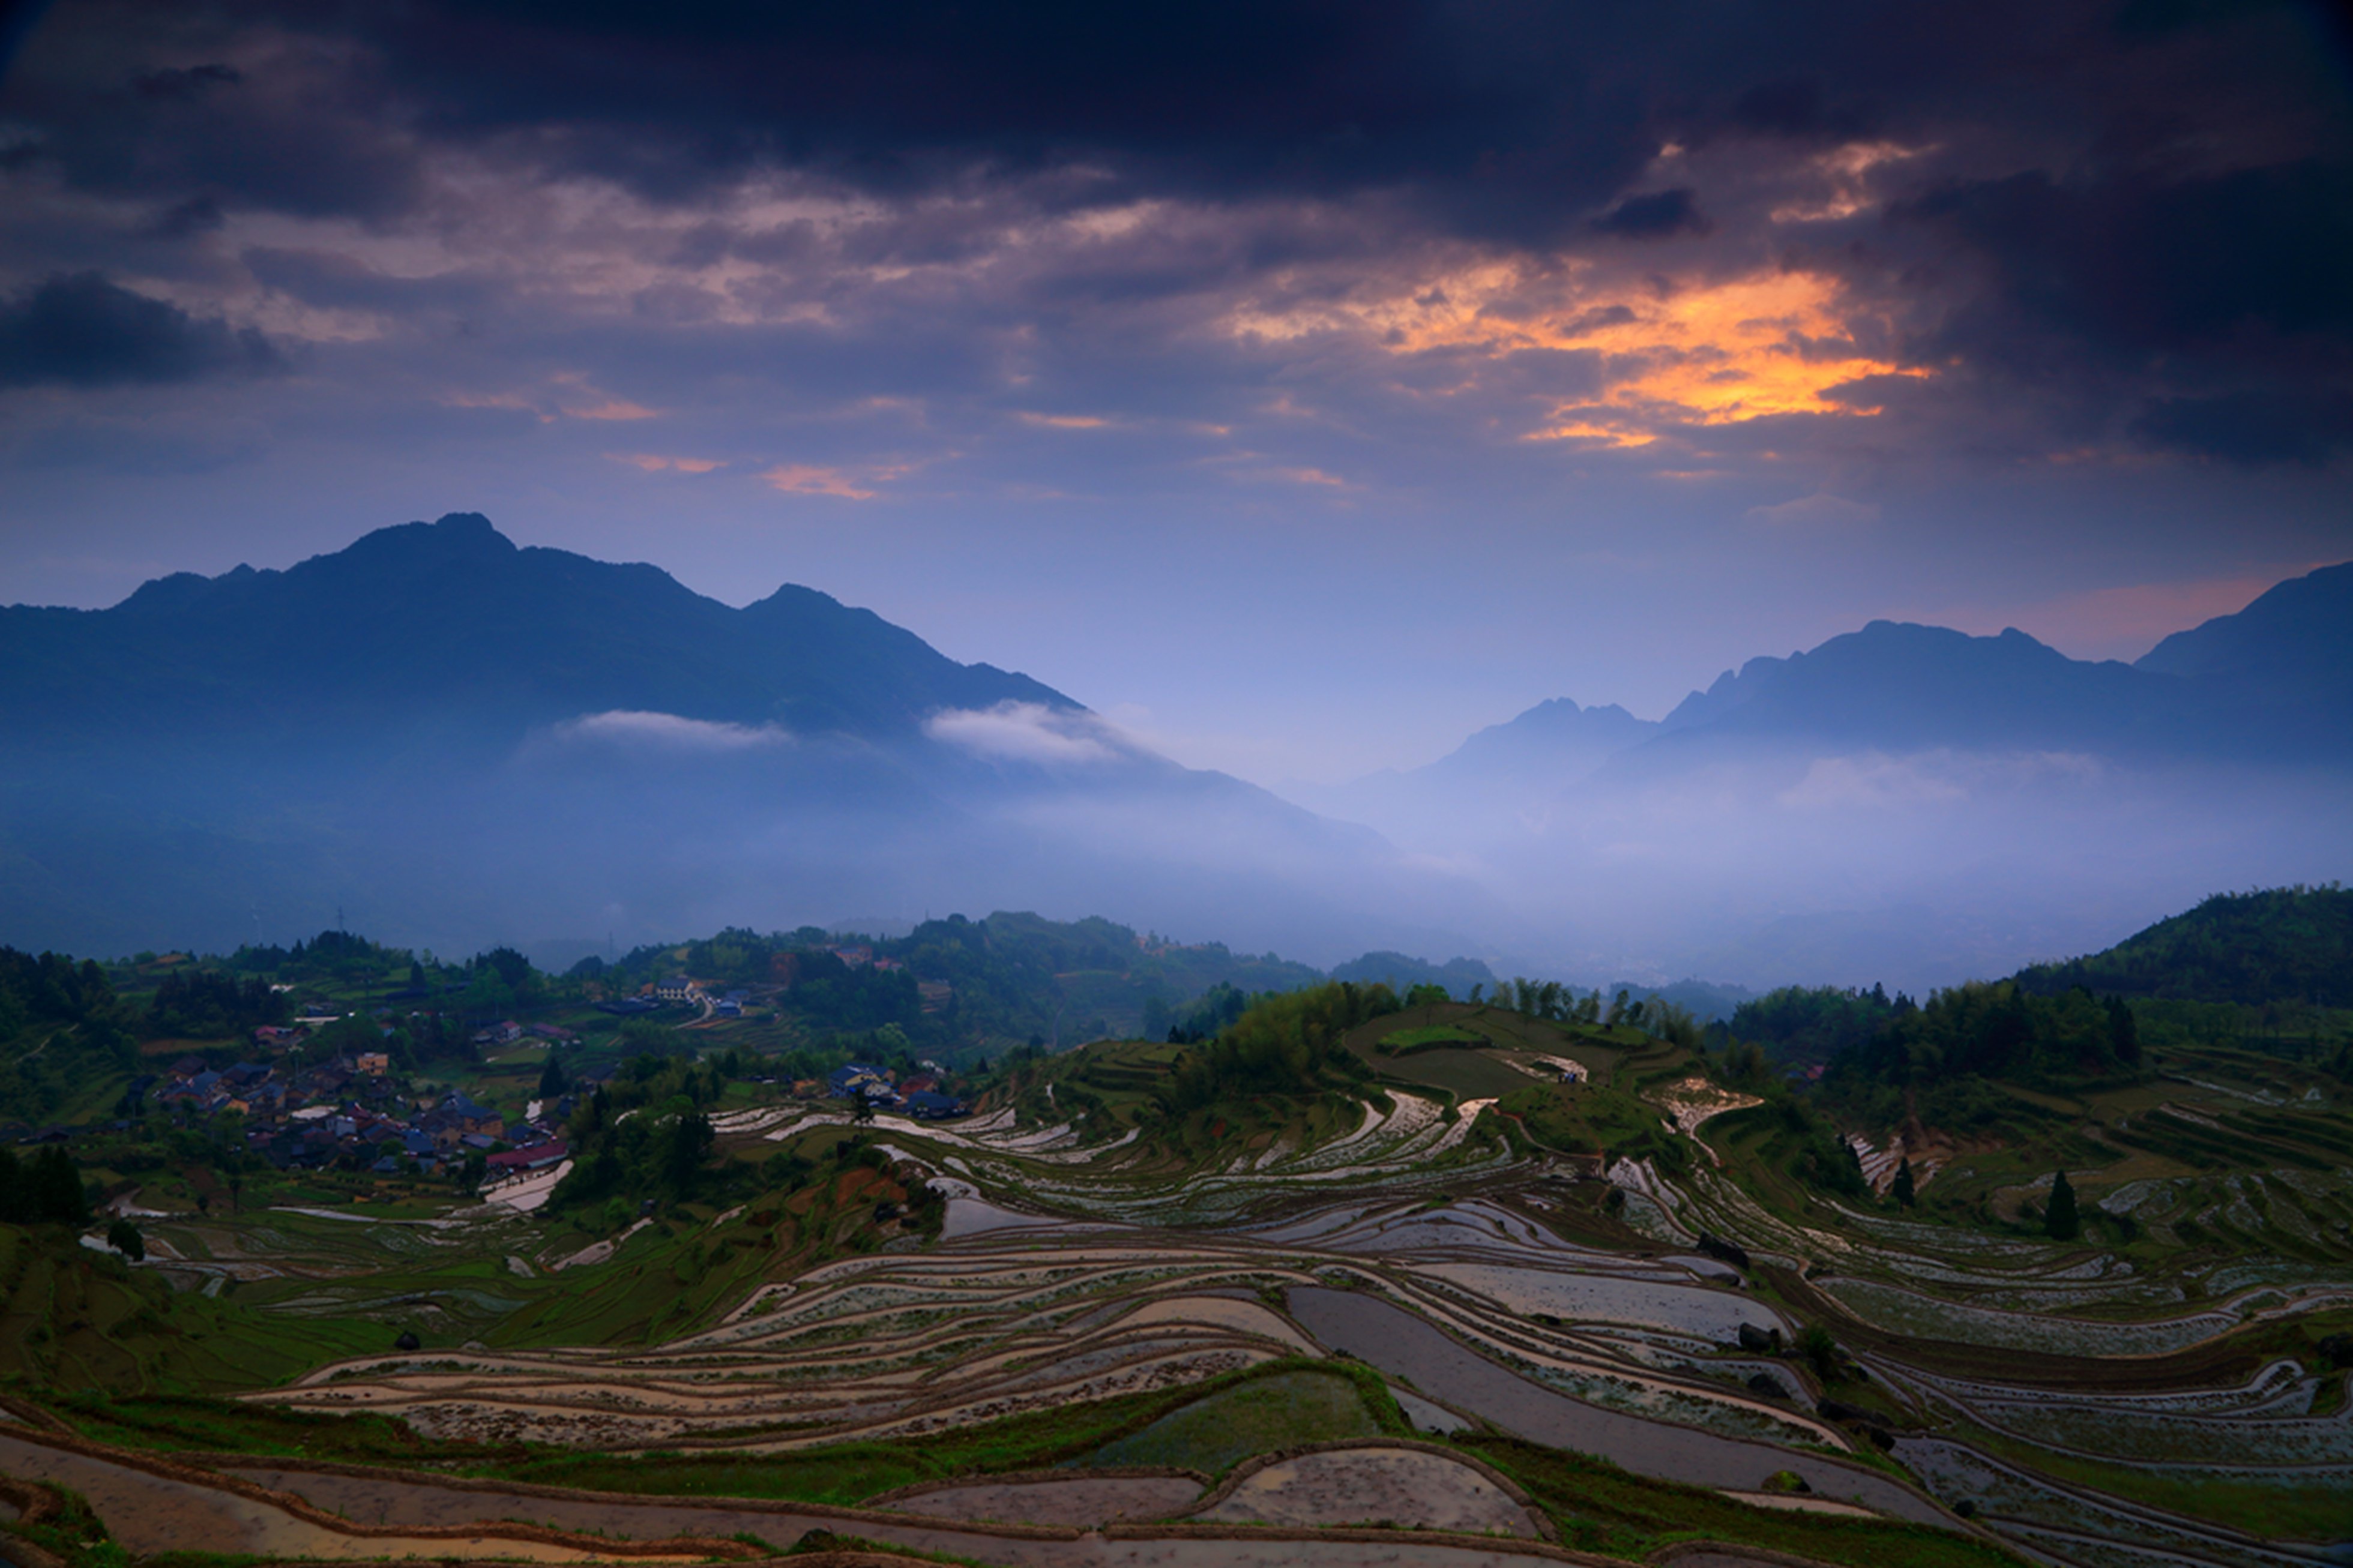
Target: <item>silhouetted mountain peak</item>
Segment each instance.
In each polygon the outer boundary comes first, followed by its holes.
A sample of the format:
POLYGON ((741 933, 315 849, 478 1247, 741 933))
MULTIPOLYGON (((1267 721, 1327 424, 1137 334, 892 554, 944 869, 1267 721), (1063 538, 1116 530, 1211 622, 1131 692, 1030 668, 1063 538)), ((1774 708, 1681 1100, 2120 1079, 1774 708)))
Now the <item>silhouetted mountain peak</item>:
POLYGON ((1440 780, 1484 773, 1545 777, 1553 780, 1588 773, 1609 756, 1646 740, 1659 726, 1638 719, 1618 704, 1582 707, 1567 697, 1545 700, 1505 721, 1474 732, 1453 752, 1409 775, 1440 780))
POLYGON ((1664 721, 1666 731, 1795 740, 1803 737, 1892 748, 1945 745, 2073 749, 2138 744, 2160 725, 2179 683, 2116 663, 2077 661, 2013 626, 1989 637, 1934 626, 1879 619, 1785 659, 1758 658, 1686 700, 1664 721))
POLYGON ((477 512, 385 528, 281 572, 241 567, 215 578, 183 573, 145 584, 111 611, 0 610, 0 720, 80 728, 151 724, 164 729, 301 725, 312 736, 416 723, 495 738, 615 709, 656 711, 694 720, 874 735, 908 733, 938 710, 1023 701, 1075 709, 1071 700, 1025 677, 950 660, 908 631, 816 591, 789 584, 744 611, 697 595, 652 565, 608 563, 560 550, 518 547, 477 512))
POLYGON ((1662 728, 1672 731, 1692 727, 1718 720, 1749 700, 1793 659, 1803 656, 1793 652, 1789 659, 1765 655, 1746 661, 1736 671, 1726 670, 1704 691, 1694 691, 1662 721, 1662 728))
POLYGON ((2166 638, 2136 664, 2140 670, 2237 686, 2267 701, 2338 700, 2353 694, 2353 563, 2346 563, 2279 583, 2238 613, 2217 617, 2166 638))

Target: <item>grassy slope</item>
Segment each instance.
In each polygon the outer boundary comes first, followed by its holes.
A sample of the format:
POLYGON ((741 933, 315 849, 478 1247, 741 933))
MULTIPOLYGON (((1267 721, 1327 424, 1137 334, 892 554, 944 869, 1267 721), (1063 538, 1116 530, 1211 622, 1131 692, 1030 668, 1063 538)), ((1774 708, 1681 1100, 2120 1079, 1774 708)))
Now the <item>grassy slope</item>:
POLYGON ((233 1302, 174 1292, 162 1279, 128 1269, 121 1261, 80 1247, 73 1234, 59 1227, 0 1226, 0 1283, 6 1296, 0 1307, 0 1374, 61 1388, 141 1391, 220 1390, 269 1385, 322 1361, 380 1345, 383 1331, 375 1325, 327 1321, 295 1321, 258 1313, 233 1302))

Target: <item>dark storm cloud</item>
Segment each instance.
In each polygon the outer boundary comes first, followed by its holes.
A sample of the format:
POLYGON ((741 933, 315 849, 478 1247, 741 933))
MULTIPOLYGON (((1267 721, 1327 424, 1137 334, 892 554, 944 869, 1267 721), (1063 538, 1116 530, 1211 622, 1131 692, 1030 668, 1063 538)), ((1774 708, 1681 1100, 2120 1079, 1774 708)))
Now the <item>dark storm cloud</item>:
POLYGON ((1592 224, 1596 231, 1622 238, 1643 240, 1667 238, 1683 233, 1705 235, 1712 226, 1697 208, 1694 192, 1686 186, 1628 196, 1592 224))
POLYGON ((2353 446, 2353 394, 2252 391, 2202 398, 2165 398, 2152 401, 2134 420, 2133 432, 2155 445, 2244 465, 2284 462, 2316 465, 2353 446))
MULTIPOLYGON (((636 316, 681 328, 816 303, 847 333, 878 312, 943 310, 975 339, 1038 328, 1138 364, 1213 315, 1207 295, 1293 315, 1424 286, 1450 245, 1544 270, 1580 258, 1600 280, 1654 267, 1653 295, 1795 268, 1838 280, 1854 299, 1827 302, 1789 338, 1799 357, 1868 356, 1935 374, 1947 423, 2035 396, 2064 428, 2241 461, 2302 460, 2328 448, 2346 388, 2353 172, 2341 37, 2319 6, 2114 0, 1894 7, 1871 0, 1788 5, 1668 0, 1658 5, 1301 0, 1105 6, 1093 0, 993 6, 930 0, 828 7, 727 3, 649 7, 626 0, 410 0, 398 5, 63 0, 0 95, 0 121, 21 129, 0 177, 146 205, 142 244, 178 244, 227 270, 223 225, 243 212, 355 222, 373 232, 464 237, 512 221, 545 192, 592 184, 696 217, 649 240, 589 237, 628 258, 636 316), (1056 219, 1147 202, 1188 206, 1131 243, 1069 240, 1059 266, 1019 259, 1056 219), (854 224, 749 219, 729 206, 760 179, 868 204, 854 224), (854 273, 920 268, 921 285, 860 292, 854 273), (2299 411, 2263 440, 2256 406, 2299 411)), ((252 286, 376 314, 385 332, 445 298, 270 242, 243 250, 252 286)), ((1633 316, 1607 292, 1543 305, 1570 335, 1627 327, 1633 316)), ((541 273, 518 229, 500 238, 510 281, 541 273)), ((33 264, 50 269, 159 270, 80 252, 33 264)), ((471 317, 496 314, 495 267, 465 283, 471 317)), ((589 239, 551 223, 542 243, 576 256, 589 239)), ((940 350, 948 367, 993 352, 970 342, 940 350)))
POLYGON ((190 99, 210 88, 232 86, 243 81, 243 74, 232 66, 214 62, 185 68, 166 68, 142 73, 132 78, 132 88, 142 98, 154 100, 190 99))
POLYGON ((280 357, 260 332, 193 317, 174 305, 122 289, 97 272, 52 278, 26 293, 0 302, 0 385, 17 386, 53 384, 84 386, 187 381, 208 375, 279 369, 280 357))
POLYGON ((1820 83, 1809 80, 1762 82, 1742 92, 1734 104, 1731 117, 1735 125, 1746 132, 1799 140, 1833 142, 1852 140, 1873 134, 1881 118, 1873 109, 1862 101, 1831 105, 1820 83))
POLYGON ((2133 434, 2154 445, 2240 461, 2314 460, 2353 437, 2353 163, 2305 159, 2201 177, 2154 178, 2139 172, 2102 180, 2063 181, 2040 170, 1946 186, 1894 205, 1886 216, 1889 230, 1926 229, 1936 252, 1980 270, 1982 282, 1912 347, 1919 362, 1954 361, 2000 380, 2040 386, 2080 384, 2086 397, 2126 409, 2133 434))

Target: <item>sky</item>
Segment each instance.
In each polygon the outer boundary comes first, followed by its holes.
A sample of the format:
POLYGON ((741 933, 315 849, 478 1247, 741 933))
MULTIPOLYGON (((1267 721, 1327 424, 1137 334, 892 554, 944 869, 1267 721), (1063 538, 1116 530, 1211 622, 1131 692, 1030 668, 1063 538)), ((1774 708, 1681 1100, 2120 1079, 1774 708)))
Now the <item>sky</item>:
POLYGON ((815 6, 63 0, 0 16, 0 602, 104 605, 165 571, 286 565, 385 524, 478 510, 518 542, 659 564, 696 590, 741 605, 793 580, 874 608, 955 657, 1028 671, 1182 761, 1277 785, 1415 765, 1545 698, 1621 703, 1648 718, 1755 654, 1786 654, 1880 616, 2031 633, 2080 658, 2121 658, 2353 549, 2353 41, 2329 7, 2177 0, 1926 5, 1341 3, 815 6))

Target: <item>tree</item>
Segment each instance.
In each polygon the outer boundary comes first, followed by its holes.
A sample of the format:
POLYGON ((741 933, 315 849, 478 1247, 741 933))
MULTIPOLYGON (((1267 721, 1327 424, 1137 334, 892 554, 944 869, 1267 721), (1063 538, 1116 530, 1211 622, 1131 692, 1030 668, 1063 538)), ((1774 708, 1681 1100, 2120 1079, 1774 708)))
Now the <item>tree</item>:
POLYGON ((2045 1214, 2045 1233, 2053 1239, 2073 1240, 2080 1235, 2080 1219, 2075 1194, 2063 1169, 2055 1173, 2050 1202, 2045 1214))
POLYGON ((134 1262, 143 1260, 145 1254, 143 1237, 138 1226, 126 1218, 118 1218, 111 1226, 107 1234, 107 1241, 116 1251, 134 1262))
POLYGON ((24 1170, 21 1187, 25 1218, 33 1223, 84 1224, 89 1218, 89 1208, 79 1170, 63 1148, 51 1144, 40 1150, 24 1170))
POLYGON ((690 1111, 679 1115, 665 1128, 660 1141, 659 1158, 662 1181, 671 1193, 682 1196, 692 1190, 715 1142, 714 1131, 708 1120, 699 1112, 690 1111))
POLYGON ((569 1084, 559 1052, 551 1049, 538 1084, 538 1098, 543 1100, 552 1100, 561 1097, 569 1084))
POLYGON ((1914 1173, 1907 1155, 1901 1162, 1891 1185, 1892 1194, 1901 1207, 1909 1208, 1915 1206, 1916 1188, 1914 1173))
POLYGON ((2140 1048, 2137 1037, 2137 1021, 2131 1008, 2121 996, 2111 996, 2106 1005, 2111 1037, 2111 1048, 2118 1061, 2136 1066, 2140 1062, 2140 1048))
POLYGON ((853 1121, 860 1124, 872 1122, 876 1114, 873 1100, 861 1090, 855 1095, 852 1114, 853 1121))

